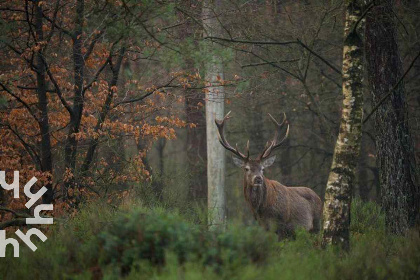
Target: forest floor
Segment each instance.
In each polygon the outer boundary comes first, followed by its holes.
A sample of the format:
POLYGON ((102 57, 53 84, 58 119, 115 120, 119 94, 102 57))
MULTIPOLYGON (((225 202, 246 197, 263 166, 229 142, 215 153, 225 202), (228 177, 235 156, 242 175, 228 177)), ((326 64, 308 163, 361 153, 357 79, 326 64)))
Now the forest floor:
POLYGON ((278 242, 275 235, 266 232, 257 226, 248 226, 232 221, 224 232, 210 231, 195 217, 181 213, 175 209, 170 209, 159 206, 149 207, 134 204, 126 205, 116 208, 98 201, 85 204, 73 217, 59 221, 46 232, 49 238, 45 243, 37 242, 38 250, 33 252, 24 246, 20 246, 20 258, 12 258, 12 250, 7 250, 7 256, 0 261, 0 271, 1 279, 177 279, 388 279, 420 279, 420 239, 418 230, 405 237, 400 237, 386 234, 383 214, 374 202, 365 203, 357 200, 353 202, 351 232, 351 250, 347 253, 332 247, 326 250, 320 249, 320 235, 311 235, 303 231, 297 231, 295 239, 278 242))

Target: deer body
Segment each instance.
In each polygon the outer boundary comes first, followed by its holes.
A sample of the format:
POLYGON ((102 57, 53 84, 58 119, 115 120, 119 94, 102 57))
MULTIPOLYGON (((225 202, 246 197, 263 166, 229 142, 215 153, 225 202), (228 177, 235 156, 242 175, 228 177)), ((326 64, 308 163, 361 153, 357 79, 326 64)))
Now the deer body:
POLYGON ((275 230, 281 239, 283 237, 291 236, 297 227, 301 227, 311 232, 318 232, 320 228, 320 222, 322 211, 322 205, 321 200, 315 192, 308 188, 304 187, 287 187, 274 180, 270 180, 265 178, 262 187, 255 187, 249 184, 245 180, 244 185, 244 196, 252 211, 256 220, 267 230, 275 230))
POLYGON ((322 213, 322 202, 318 195, 311 189, 304 187, 287 187, 276 181, 267 179, 263 174, 264 169, 272 165, 275 160, 275 156, 270 156, 271 152, 280 146, 281 143, 287 138, 289 130, 289 125, 287 125, 286 133, 282 140, 278 141, 281 128, 286 121, 286 115, 280 125, 270 114, 271 118, 276 127, 275 135, 273 140, 268 142, 260 156, 255 159, 251 159, 249 155, 249 140, 245 154, 239 152, 238 147, 234 148, 228 143, 224 134, 224 128, 225 122, 229 117, 230 111, 223 120, 216 120, 216 124, 218 128, 219 140, 222 146, 234 154, 233 160, 235 164, 244 169, 244 196, 252 211, 256 220, 264 227, 268 230, 275 230, 280 239, 292 235, 297 227, 301 227, 311 232, 318 232, 320 228, 320 221, 322 213))

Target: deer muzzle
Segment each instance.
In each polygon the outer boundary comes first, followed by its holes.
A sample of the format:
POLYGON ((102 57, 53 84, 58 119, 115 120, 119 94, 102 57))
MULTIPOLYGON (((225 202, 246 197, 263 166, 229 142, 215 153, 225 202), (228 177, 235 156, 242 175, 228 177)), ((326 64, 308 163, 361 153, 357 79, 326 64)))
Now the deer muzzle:
POLYGON ((254 176, 253 181, 253 186, 256 187, 261 187, 263 183, 263 179, 262 176, 254 176))

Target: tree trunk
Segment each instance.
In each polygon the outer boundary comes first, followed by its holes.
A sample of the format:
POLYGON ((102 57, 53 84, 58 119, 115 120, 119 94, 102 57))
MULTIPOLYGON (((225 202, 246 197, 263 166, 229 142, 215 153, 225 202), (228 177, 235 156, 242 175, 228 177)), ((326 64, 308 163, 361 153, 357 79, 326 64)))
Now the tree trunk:
MULTIPOLYGON (((189 201, 199 202, 200 205, 206 205, 207 197, 207 186, 206 161, 207 157, 206 150, 206 122, 204 108, 199 105, 205 103, 202 91, 186 91, 185 105, 186 117, 187 123, 194 123, 196 127, 187 129, 186 146, 187 163, 189 172, 188 183, 188 197, 189 201)), ((200 38, 195 38, 198 33, 198 28, 194 21, 188 20, 188 16, 184 13, 180 13, 180 22, 186 21, 185 27, 180 31, 180 38, 184 41, 194 38, 193 43, 196 48, 199 47, 198 43, 200 38)), ((196 70, 194 64, 194 58, 186 54, 185 59, 187 73, 194 73, 196 70)), ((195 9, 201 5, 201 1, 193 0, 181 2, 189 9, 195 9)))
MULTIPOLYGON (((224 228, 225 224, 225 220, 226 202, 224 186, 225 182, 225 151, 218 141, 217 130, 215 123, 215 119, 222 119, 224 114, 224 88, 218 85, 219 81, 223 79, 223 66, 221 58, 212 51, 218 46, 214 43, 208 43, 209 50, 212 54, 210 61, 207 62, 205 70, 206 71, 205 78, 209 85, 206 95, 206 127, 207 149, 208 207, 208 221, 210 228, 224 228)), ((216 13, 220 8, 220 1, 206 0, 203 4, 203 24, 205 28, 206 36, 218 36, 221 32, 221 28, 217 20, 216 13)))
POLYGON ((251 116, 250 121, 251 122, 248 126, 244 128, 248 135, 250 135, 250 141, 254 146, 256 151, 262 151, 265 146, 263 131, 264 127, 263 114, 263 109, 258 99, 261 97, 257 93, 253 93, 250 97, 247 105, 245 109, 246 113, 246 116, 251 116))
MULTIPOLYGON (((77 146, 78 142, 75 136, 79 131, 81 120, 84 104, 84 94, 83 90, 84 72, 85 64, 82 50, 83 46, 83 38, 84 12, 84 0, 78 0, 76 6, 75 27, 75 31, 73 35, 73 53, 74 75, 74 94, 73 113, 70 117, 70 120, 67 138, 65 146, 65 166, 67 170, 72 173, 75 173, 76 162, 77 146)), ((67 193, 69 187, 74 187, 74 180, 66 181, 63 193, 63 199, 67 198, 68 192, 67 193)))
POLYGON ((159 169, 160 177, 163 178, 164 178, 165 174, 163 173, 165 173, 164 166, 165 168, 164 161, 164 151, 166 146, 167 140, 164 138, 160 138, 158 141, 156 149, 157 149, 159 161, 159 169))
MULTIPOLYGON (((47 188, 47 192, 42 196, 43 203, 50 204, 53 199, 53 190, 51 181, 52 171, 52 159, 50 135, 50 129, 48 111, 48 105, 47 88, 45 78, 46 70, 43 58, 43 48, 41 45, 39 49, 36 53, 36 69, 37 85, 36 90, 38 98, 38 108, 40 112, 40 117, 38 122, 41 136, 41 171, 51 174, 48 176, 49 182, 44 186, 47 188)), ((42 27, 43 23, 43 16, 42 5, 39 5, 38 1, 35 1, 34 5, 36 10, 35 13, 35 23, 36 41, 40 42, 44 40, 44 36, 42 27)))
POLYGON ((189 197, 196 201, 201 201, 207 197, 206 173, 205 162, 207 157, 206 152, 206 133, 205 118, 203 110, 198 105, 199 102, 205 102, 201 96, 186 96, 186 114, 187 122, 196 124, 196 128, 187 128, 187 157, 189 169, 192 173, 189 182, 189 197))
MULTIPOLYGON (((118 85, 119 75, 121 67, 125 52, 125 48, 121 47, 119 51, 117 60, 114 65, 111 59, 109 63, 111 69, 112 75, 108 88, 108 93, 104 104, 98 117, 97 122, 94 129, 94 132, 98 132, 101 128, 111 108, 111 105, 114 97, 115 91, 115 87, 118 85)), ((95 151, 98 144, 98 140, 92 139, 89 144, 89 146, 84 162, 82 166, 81 171, 83 177, 89 169, 94 156, 95 151)))
MULTIPOLYGON (((408 126, 406 114, 407 110, 404 84, 400 83, 388 100, 384 101, 375 113, 376 145, 380 177, 382 203, 385 213, 387 231, 398 234, 404 234, 411 226, 415 225, 419 212, 420 194, 419 187, 416 182, 416 177, 414 149, 408 126)), ((393 0, 384 0, 370 10, 367 16, 366 37, 366 45, 368 77, 374 106, 397 84, 403 73, 401 59, 398 47, 396 24, 394 19, 393 0)))
MULTIPOLYGON (((369 181, 371 178, 369 175, 369 149, 368 145, 369 143, 369 139, 365 139, 368 137, 362 137, 361 150, 361 154, 359 160, 359 164, 357 174, 358 174, 357 178, 357 182, 359 195, 361 200, 365 202, 369 200, 370 190, 371 192, 371 186, 369 185, 369 181)), ((356 190, 354 189, 352 194, 356 193, 356 190)))
POLYGON ((342 84, 343 100, 342 114, 338 138, 336 142, 332 165, 326 188, 323 215, 324 220, 322 245, 325 246, 330 244, 337 245, 345 249, 349 249, 349 236, 350 216, 351 196, 355 181, 355 173, 360 149, 362 132, 363 104, 363 89, 362 85, 363 75, 363 57, 362 40, 358 35, 354 27, 361 14, 361 9, 356 0, 348 2, 346 9, 346 16, 344 32, 343 61, 342 70, 343 80, 342 84))

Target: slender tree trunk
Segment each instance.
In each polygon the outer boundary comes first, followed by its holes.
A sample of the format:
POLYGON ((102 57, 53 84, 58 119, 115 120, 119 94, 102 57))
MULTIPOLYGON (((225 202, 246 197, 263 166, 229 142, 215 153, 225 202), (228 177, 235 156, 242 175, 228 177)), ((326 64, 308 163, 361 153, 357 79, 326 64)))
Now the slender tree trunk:
POLYGON ((254 146, 256 151, 262 151, 265 146, 263 131, 264 127, 263 114, 263 109, 258 99, 259 98, 258 94, 252 94, 248 102, 249 102, 245 109, 247 113, 247 116, 251 116, 251 124, 248 124, 248 127, 245 128, 250 136, 250 141, 254 146), (253 130, 248 130, 249 127, 253 130))
MULTIPOLYGON (((206 70, 205 79, 209 82, 210 86, 206 94, 206 126, 207 148, 208 208, 208 223, 211 228, 224 228, 225 224, 226 199, 224 186, 225 182, 225 153, 224 149, 218 140, 215 119, 222 119, 224 114, 224 87, 216 85, 223 79, 223 66, 221 58, 212 51, 218 46, 214 43, 209 43, 209 50, 213 53, 211 59, 206 63, 206 70)), ((206 29, 205 32, 207 36, 218 36, 221 32, 221 27, 217 20, 216 15, 217 11, 220 10, 221 0, 206 0, 203 4, 203 24, 206 29)))
MULTIPOLYGON (((204 108, 199 105, 204 103, 204 94, 200 91, 188 91, 185 100, 186 119, 188 123, 193 123, 197 126, 187 129, 186 150, 188 168, 189 172, 188 185, 188 200, 198 202, 204 206, 207 200, 207 186, 206 161, 207 157, 206 146, 206 121, 204 108)), ((188 20, 188 17, 184 13, 180 13, 180 22, 186 21, 185 29, 184 27, 180 33, 181 40, 193 39, 194 45, 198 48, 198 42, 195 37, 198 32, 198 28, 195 22, 188 20)), ((192 73, 195 71, 194 62, 194 58, 187 55, 185 56, 187 73, 192 73)), ((191 0, 182 2, 189 9, 197 9, 194 7, 200 7, 202 1, 191 0)))
MULTIPOLYGON (((112 75, 108 88, 108 93, 104 104, 101 111, 94 129, 94 132, 98 132, 102 126, 106 118, 111 107, 111 104, 113 100, 115 92, 115 88, 118 84, 119 76, 120 71, 125 52, 125 48, 123 46, 119 51, 117 58, 117 60, 114 65, 111 58, 109 64, 111 69, 112 75)), ((81 169, 81 174, 84 175, 89 169, 90 165, 93 160, 94 155, 98 142, 95 138, 90 143, 88 149, 84 162, 81 169)))
MULTIPOLYGON (((387 229, 392 233, 405 234, 409 227, 414 226, 419 214, 420 192, 416 177, 416 168, 413 143, 410 134, 406 116, 407 110, 404 84, 400 83, 388 100, 384 101, 375 113, 376 145, 380 176, 382 203, 385 213, 387 229)), ((378 103, 397 84, 403 73, 402 64, 397 41, 397 33, 392 0, 384 0, 372 8, 367 16, 366 39, 367 66, 369 83, 374 105, 378 103)))
POLYGON ((167 142, 168 141, 164 138, 162 138, 158 140, 158 142, 157 149, 159 161, 159 169, 160 177, 163 178, 164 176, 165 169, 163 168, 165 167, 164 160, 164 153, 167 142))
MULTIPOLYGON (((74 75, 74 93, 73 114, 71 115, 66 144, 65 145, 65 166, 68 172, 74 173, 76 165, 77 141, 75 134, 79 132, 79 131, 84 104, 83 88, 84 74, 84 68, 85 64, 82 50, 83 44, 83 38, 84 10, 84 0, 78 0, 76 6, 75 27, 75 31, 73 35, 73 53, 74 75)), ((70 180, 65 183, 63 194, 64 200, 68 194, 68 188, 72 186, 74 187, 74 180, 70 180)))
POLYGON ((345 249, 349 249, 349 236, 350 216, 351 196, 355 181, 355 173, 360 149, 362 132, 363 104, 363 89, 362 85, 363 75, 363 56, 362 41, 354 27, 361 14, 361 9, 356 0, 347 2, 344 34, 343 61, 342 71, 343 79, 342 85, 343 99, 342 113, 339 134, 336 142, 332 165, 326 188, 323 215, 324 223, 322 244, 325 246, 330 244, 337 245, 345 249))
POLYGON ((206 151, 206 123, 203 110, 198 105, 199 102, 205 102, 201 96, 186 96, 186 112, 187 122, 196 124, 196 127, 187 129, 187 144, 186 142, 187 157, 189 169, 192 173, 189 182, 189 197, 194 200, 201 201, 207 198, 207 188, 206 179, 207 181, 205 164, 207 156, 206 151))
MULTIPOLYGON (((48 99, 46 91, 47 87, 45 79, 46 70, 43 58, 43 54, 42 52, 43 48, 41 45, 35 56, 37 85, 36 90, 38 98, 38 108, 40 112, 39 126, 41 135, 41 171, 49 173, 49 183, 46 184, 47 191, 42 198, 44 203, 51 203, 53 199, 53 192, 51 180, 52 172, 52 159, 50 135, 50 129, 48 111, 48 99)), ((39 5, 38 1, 34 1, 35 11, 35 24, 36 40, 38 43, 44 40, 44 36, 42 28, 43 22, 42 5, 39 5)))

